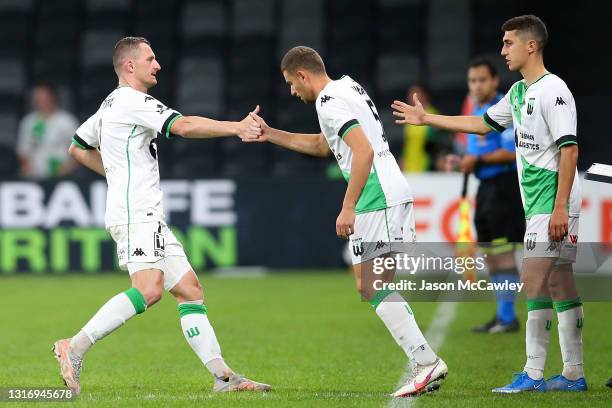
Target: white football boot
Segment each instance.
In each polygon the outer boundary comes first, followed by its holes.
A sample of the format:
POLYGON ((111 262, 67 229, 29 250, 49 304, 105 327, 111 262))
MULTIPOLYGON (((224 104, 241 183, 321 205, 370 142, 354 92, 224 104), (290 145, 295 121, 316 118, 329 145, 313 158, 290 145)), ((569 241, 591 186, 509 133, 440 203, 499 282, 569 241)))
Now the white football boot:
POLYGON ((405 384, 398 389, 393 395, 395 397, 404 397, 417 396, 424 393, 437 390, 448 373, 448 367, 442 359, 438 358, 433 364, 427 365, 420 365, 416 364, 413 369, 412 376, 407 380, 405 384))
POLYGON ((217 378, 214 383, 213 390, 215 392, 226 392, 249 391, 254 391, 267 392, 271 390, 271 386, 267 384, 261 383, 256 382, 246 378, 239 374, 233 373, 229 378, 225 379, 221 379, 217 378))

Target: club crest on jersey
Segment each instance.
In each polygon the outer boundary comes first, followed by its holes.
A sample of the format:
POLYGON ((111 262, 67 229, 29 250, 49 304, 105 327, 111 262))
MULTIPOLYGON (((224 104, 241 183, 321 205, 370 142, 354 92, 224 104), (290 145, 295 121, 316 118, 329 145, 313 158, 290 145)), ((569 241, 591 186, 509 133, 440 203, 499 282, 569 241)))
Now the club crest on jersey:
POLYGON ((527 115, 532 115, 533 111, 534 111, 535 99, 536 98, 529 98, 527 106, 527 115))

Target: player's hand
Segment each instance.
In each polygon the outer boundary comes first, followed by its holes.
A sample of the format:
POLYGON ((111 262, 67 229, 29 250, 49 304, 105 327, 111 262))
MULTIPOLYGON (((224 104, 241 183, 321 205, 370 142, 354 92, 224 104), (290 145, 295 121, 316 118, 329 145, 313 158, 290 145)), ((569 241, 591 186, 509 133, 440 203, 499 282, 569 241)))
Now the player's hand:
POLYGON ((243 139, 243 142, 264 142, 268 140, 268 136, 270 128, 262 117, 258 115, 259 109, 248 114, 250 117, 257 122, 261 130, 261 133, 259 137, 255 139, 243 139))
POLYGON ((394 121, 398 124, 425 125, 425 115, 426 113, 423 107, 418 98, 416 92, 413 96, 414 107, 406 103, 401 101, 395 100, 391 106, 394 110, 393 115, 400 118, 394 121))
POLYGON ((355 213, 355 209, 343 207, 336 221, 336 230, 337 236, 344 239, 348 239, 348 237, 354 233, 355 213))
POLYGON ((260 124, 250 115, 253 114, 257 114, 261 108, 257 105, 255 109, 246 116, 243 120, 239 122, 238 130, 237 134, 243 141, 248 140, 256 139, 260 137, 262 132, 260 124))
POLYGON ((563 240, 567 234, 568 230, 568 223, 569 219, 568 212, 567 208, 565 206, 559 207, 555 206, 550 219, 549 226, 549 239, 554 242, 558 242, 563 240))
POLYGON ((471 173, 475 170, 478 157, 474 155, 464 155, 460 163, 460 170, 464 173, 471 173))

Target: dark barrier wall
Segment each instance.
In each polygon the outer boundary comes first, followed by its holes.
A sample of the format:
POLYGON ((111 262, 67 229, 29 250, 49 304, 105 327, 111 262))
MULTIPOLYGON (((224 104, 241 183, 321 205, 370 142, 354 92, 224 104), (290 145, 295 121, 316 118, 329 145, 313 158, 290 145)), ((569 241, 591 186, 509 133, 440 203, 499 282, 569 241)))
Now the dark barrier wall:
MULTIPOLYGON (((166 220, 186 249, 192 265, 197 271, 218 267, 245 266, 265 266, 279 268, 320 267, 336 267, 342 265, 342 251, 344 242, 335 236, 335 221, 340 209, 345 188, 345 182, 320 179, 221 179, 217 180, 169 180, 162 182, 166 220)), ((70 181, 43 183, 16 181, 0 182, 0 274, 10 274, 20 272, 47 273, 62 273, 80 271, 92 273, 117 269, 114 243, 104 228, 106 185, 104 181, 85 183, 70 181)))

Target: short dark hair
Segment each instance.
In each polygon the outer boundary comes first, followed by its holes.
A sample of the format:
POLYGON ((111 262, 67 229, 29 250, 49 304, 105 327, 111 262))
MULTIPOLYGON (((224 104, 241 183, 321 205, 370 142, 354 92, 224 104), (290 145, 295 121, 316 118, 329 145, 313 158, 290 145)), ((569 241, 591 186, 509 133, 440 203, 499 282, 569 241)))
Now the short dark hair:
POLYGON ((293 74, 300 69, 304 69, 313 73, 322 74, 326 72, 322 58, 317 52, 317 51, 309 47, 303 46, 296 46, 289 50, 282 59, 281 64, 281 72, 286 71, 293 74))
POLYGON ((541 53, 548 41, 548 34, 547 29, 543 21, 538 17, 534 15, 523 15, 521 16, 515 17, 508 20, 503 24, 501 28, 503 32, 516 30, 521 34, 527 34, 529 40, 534 39, 538 44, 538 49, 541 53))
POLYGON ((125 37, 120 40, 115 44, 113 56, 113 65, 116 73, 119 75, 120 71, 120 68, 123 63, 128 52, 132 51, 138 48, 139 44, 143 43, 150 46, 150 42, 146 38, 142 37, 125 37))
POLYGON ((497 77, 497 69, 491 60, 485 57, 483 57, 479 56, 474 58, 470 61, 468 65, 468 69, 473 68, 479 67, 483 66, 487 68, 490 74, 493 78, 497 77))

